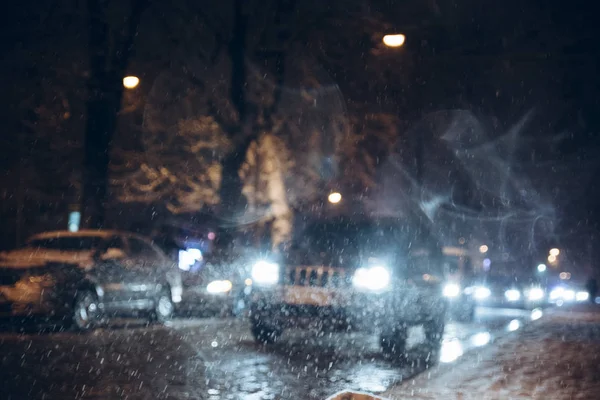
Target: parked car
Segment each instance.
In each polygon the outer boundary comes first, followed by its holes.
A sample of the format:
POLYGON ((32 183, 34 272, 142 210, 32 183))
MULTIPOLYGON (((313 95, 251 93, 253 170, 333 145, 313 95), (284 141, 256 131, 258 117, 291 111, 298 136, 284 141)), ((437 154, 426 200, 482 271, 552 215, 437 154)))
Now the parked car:
MULTIPOLYGON (((77 267, 64 277, 60 273, 58 278, 50 274, 52 282, 64 279, 78 287, 79 282, 103 282, 109 268, 111 279, 109 290, 102 289, 100 293, 106 293, 107 297, 96 292, 100 306, 106 299, 107 309, 116 308, 117 297, 112 289, 128 292, 128 287, 118 286, 132 280, 146 281, 138 286, 132 286, 138 293, 132 297, 122 293, 125 299, 140 300, 151 300, 156 303, 160 300, 153 291, 159 286, 161 293, 168 293, 169 308, 181 302, 182 294, 182 284, 181 275, 176 265, 157 247, 148 239, 142 236, 126 232, 106 230, 91 230, 75 232, 56 231, 38 234, 30 238, 25 247, 0 254, 0 265, 6 276, 5 280, 0 282, 1 290, 11 303, 11 310, 15 308, 14 296, 7 296, 6 293, 13 293, 15 286, 23 285, 23 279, 38 280, 35 276, 46 276, 46 268, 51 266, 54 274, 57 265, 68 265, 77 267), (77 276, 77 269, 82 276, 77 276)), ((65 267, 60 271, 66 271, 65 267)))
POLYGON ((440 345, 446 319, 447 299, 443 296, 444 278, 441 249, 425 227, 387 220, 355 222, 342 219, 331 222, 317 222, 298 233, 280 259, 257 260, 252 269, 253 287, 250 310, 251 330, 257 342, 274 343, 286 329, 310 328, 352 330, 357 329, 371 331, 379 335, 381 347, 385 355, 400 355, 404 353, 408 327, 422 324, 428 344, 436 347, 440 345))
POLYGON ((25 266, 11 265, 4 262, 0 263, 0 317, 21 320, 25 319, 43 322, 59 323, 67 327, 74 327, 80 329, 89 329, 113 316, 130 315, 143 315, 151 320, 162 322, 169 320, 173 314, 174 306, 166 270, 149 265, 129 263, 127 259, 111 259, 102 261, 90 267, 82 268, 78 264, 57 263, 51 262, 25 266))

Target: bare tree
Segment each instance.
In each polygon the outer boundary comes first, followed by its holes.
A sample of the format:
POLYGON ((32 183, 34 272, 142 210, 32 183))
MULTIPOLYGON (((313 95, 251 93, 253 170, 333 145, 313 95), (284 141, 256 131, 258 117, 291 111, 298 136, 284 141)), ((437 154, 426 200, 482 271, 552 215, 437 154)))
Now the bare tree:
POLYGON ((382 52, 381 37, 388 28, 381 16, 370 12, 361 1, 336 4, 334 8, 315 2, 297 4, 293 1, 273 0, 256 7, 237 1, 210 8, 211 15, 187 3, 164 19, 184 24, 184 13, 196 15, 195 34, 181 32, 170 64, 156 79, 146 102, 142 135, 145 151, 120 157, 113 183, 122 201, 166 201, 172 212, 191 211, 209 207, 228 223, 236 225, 279 218, 289 220, 289 213, 274 210, 292 209, 324 199, 327 188, 339 184, 360 196, 368 195, 375 185, 377 168, 397 136, 397 120, 392 110, 371 110, 354 105, 347 109, 340 85, 357 96, 376 97, 391 67, 386 61, 376 60, 382 52), (193 153, 190 143, 203 143, 204 152, 193 153), (193 132, 180 127, 192 124, 199 128, 193 132), (277 173, 268 172, 273 164, 279 167, 277 173), (273 199, 276 187, 283 198, 273 199), (365 146, 372 146, 373 155, 368 155, 365 146), (344 18, 348 13, 357 18, 344 18))
POLYGON ((87 0, 88 27, 89 75, 88 84, 87 119, 84 149, 84 162, 82 206, 85 224, 96 229, 104 225, 104 210, 107 199, 110 144, 115 130, 123 93, 122 81, 131 57, 137 30, 144 12, 149 4, 149 0, 132 0, 127 2, 104 0, 87 0))

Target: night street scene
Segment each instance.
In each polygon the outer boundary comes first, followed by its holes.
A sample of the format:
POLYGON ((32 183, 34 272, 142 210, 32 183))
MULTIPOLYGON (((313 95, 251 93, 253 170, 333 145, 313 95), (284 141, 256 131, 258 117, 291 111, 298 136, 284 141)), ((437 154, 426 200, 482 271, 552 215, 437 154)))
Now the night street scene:
POLYGON ((4 3, 1 43, 0 222, 0 399, 248 399, 369 400, 600 399, 600 26, 593 2, 451 0, 170 0, 28 0, 4 3))

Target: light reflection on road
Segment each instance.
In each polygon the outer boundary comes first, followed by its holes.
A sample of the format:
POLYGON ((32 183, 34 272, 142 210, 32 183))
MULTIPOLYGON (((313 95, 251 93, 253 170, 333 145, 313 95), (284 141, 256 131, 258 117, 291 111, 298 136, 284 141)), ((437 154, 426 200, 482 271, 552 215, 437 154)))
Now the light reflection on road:
POLYGON ((489 332, 481 332, 476 334, 471 337, 471 342, 475 347, 479 347, 487 345, 491 340, 491 336, 489 332))
POLYGON ((455 361, 464 354, 463 347, 461 341, 456 338, 452 338, 450 339, 446 339, 443 341, 440 353, 440 362, 445 363, 450 363, 455 361))
POLYGON ((534 321, 540 319, 543 315, 543 311, 538 308, 532 310, 514 309, 486 308, 478 308, 474 324, 480 324, 488 318, 492 316, 513 317, 518 317, 511 320, 501 329, 491 330, 489 326, 482 326, 483 329, 479 332, 472 334, 474 327, 467 325, 455 324, 457 325, 449 325, 443 340, 440 352, 440 363, 451 363, 456 361, 466 352, 475 347, 482 347, 490 343, 503 332, 514 332, 521 328, 527 320, 534 321), (468 333, 465 336, 460 334, 464 332, 468 333))
POLYGON ((521 325, 520 321, 518 319, 514 319, 510 321, 507 327, 507 329, 510 333, 519 329, 521 325))
POLYGON ((543 313, 541 309, 534 309, 531 313, 531 320, 534 321, 541 318, 543 315, 543 313))

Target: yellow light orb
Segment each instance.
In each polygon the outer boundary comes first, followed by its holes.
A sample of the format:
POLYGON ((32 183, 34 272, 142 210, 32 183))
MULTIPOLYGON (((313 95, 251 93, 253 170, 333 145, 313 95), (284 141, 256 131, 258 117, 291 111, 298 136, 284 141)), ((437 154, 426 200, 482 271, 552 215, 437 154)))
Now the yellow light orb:
POLYGON ((328 201, 333 204, 335 204, 339 203, 342 199, 342 195, 338 192, 334 192, 328 195, 328 201))
POLYGON ((388 34, 390 35, 385 35, 383 38, 383 42, 386 46, 395 48, 404 45, 405 41, 406 38, 404 34, 388 34))
POLYGON ((125 76, 127 77, 123 78, 123 86, 128 89, 133 89, 135 88, 139 85, 140 81, 138 77, 136 76, 125 76))

